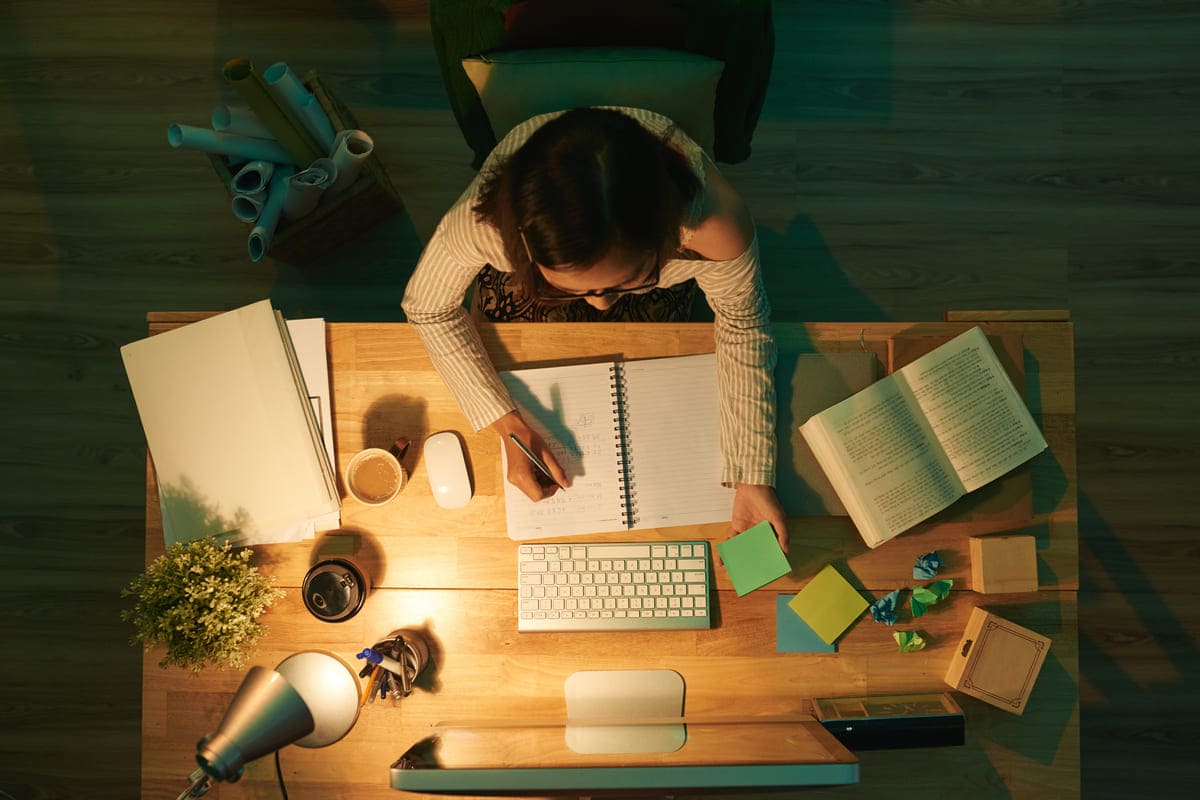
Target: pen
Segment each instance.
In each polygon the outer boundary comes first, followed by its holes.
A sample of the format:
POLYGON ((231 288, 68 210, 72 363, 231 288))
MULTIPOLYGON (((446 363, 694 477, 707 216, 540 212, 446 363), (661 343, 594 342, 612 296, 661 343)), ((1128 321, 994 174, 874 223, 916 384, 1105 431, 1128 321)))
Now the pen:
POLYGON ((550 472, 548 467, 541 458, 534 453, 528 446, 524 444, 516 434, 510 433, 510 438, 527 458, 533 463, 542 474, 554 484, 564 489, 558 482, 550 472))

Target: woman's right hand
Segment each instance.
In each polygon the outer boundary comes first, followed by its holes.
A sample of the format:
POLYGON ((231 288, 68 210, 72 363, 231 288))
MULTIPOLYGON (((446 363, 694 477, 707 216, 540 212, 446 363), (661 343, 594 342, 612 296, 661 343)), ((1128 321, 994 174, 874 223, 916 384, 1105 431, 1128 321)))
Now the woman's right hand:
POLYGON ((540 436, 526 424, 515 409, 499 418, 489 426, 499 435, 506 452, 508 468, 507 480, 536 502, 554 495, 560 487, 565 488, 570 485, 569 480, 553 453, 540 436), (557 483, 551 483, 510 438, 510 434, 514 434, 544 461, 557 483))

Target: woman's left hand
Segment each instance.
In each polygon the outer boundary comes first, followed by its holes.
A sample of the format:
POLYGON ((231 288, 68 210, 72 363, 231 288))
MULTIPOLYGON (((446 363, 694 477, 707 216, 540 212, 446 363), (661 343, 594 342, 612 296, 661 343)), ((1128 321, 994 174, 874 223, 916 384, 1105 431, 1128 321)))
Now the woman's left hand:
POLYGON ((777 539, 784 553, 789 552, 789 536, 786 520, 786 515, 780 504, 773 487, 760 484, 740 484, 735 484, 735 493, 729 537, 736 535, 765 520, 772 525, 777 539))

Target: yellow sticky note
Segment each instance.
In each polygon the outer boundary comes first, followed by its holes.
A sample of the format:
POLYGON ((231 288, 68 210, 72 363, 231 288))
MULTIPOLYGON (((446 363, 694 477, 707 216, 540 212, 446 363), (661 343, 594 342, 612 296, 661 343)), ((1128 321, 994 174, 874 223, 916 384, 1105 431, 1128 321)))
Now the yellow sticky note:
POLYGON ((831 644, 854 622, 861 616, 868 606, 866 599, 831 565, 827 565, 789 602, 788 606, 810 626, 827 644, 831 644))

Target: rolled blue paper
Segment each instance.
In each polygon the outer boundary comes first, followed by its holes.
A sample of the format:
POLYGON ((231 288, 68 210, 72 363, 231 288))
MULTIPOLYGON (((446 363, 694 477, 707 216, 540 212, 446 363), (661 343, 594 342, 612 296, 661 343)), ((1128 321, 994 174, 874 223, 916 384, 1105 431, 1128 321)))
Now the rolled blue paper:
POLYGON ((257 221, 248 238, 248 249, 251 260, 257 262, 269 251, 272 239, 281 215, 286 194, 286 181, 294 172, 292 165, 278 165, 274 171, 267 194, 267 197, 257 221))
POLYGON ((335 136, 335 132, 329 118, 314 97, 285 62, 277 62, 269 67, 262 75, 270 93, 281 106, 286 106, 294 113, 321 148, 321 152, 327 157, 332 154, 335 136))
POLYGON ((301 112, 303 118, 327 153, 332 153, 336 132, 328 116, 314 95, 310 94, 302 101, 301 112))
POLYGON ((894 590, 870 605, 870 611, 875 622, 882 622, 891 627, 896 622, 896 616, 895 611, 899 601, 899 589, 894 590))
POLYGON ((265 161, 257 160, 246 164, 233 176, 232 187, 235 193, 246 194, 255 194, 266 190, 274 170, 274 163, 265 161))
POLYGON ((943 564, 936 550, 918 557, 916 563, 913 568, 913 578, 926 580, 934 577, 943 564))
POLYGON ((240 221, 250 223, 255 222, 261 214, 265 199, 266 192, 262 191, 254 194, 247 194, 241 193, 233 195, 231 205, 234 216, 240 221))
POLYGON ((292 159, 288 152, 275 140, 267 140, 224 133, 182 124, 175 123, 168 126, 168 142, 172 148, 195 149, 217 154, 239 157, 243 160, 260 160, 278 163, 290 163, 292 159))
POLYGON ((318 159, 307 169, 292 175, 286 180, 286 191, 282 213, 283 219, 290 221, 304 216, 312 211, 318 204, 322 193, 336 178, 337 170, 331 159, 318 159))
POLYGON ((223 105, 219 105, 214 108, 211 118, 212 128, 216 131, 256 138, 275 140, 274 134, 256 117, 251 109, 223 105))

